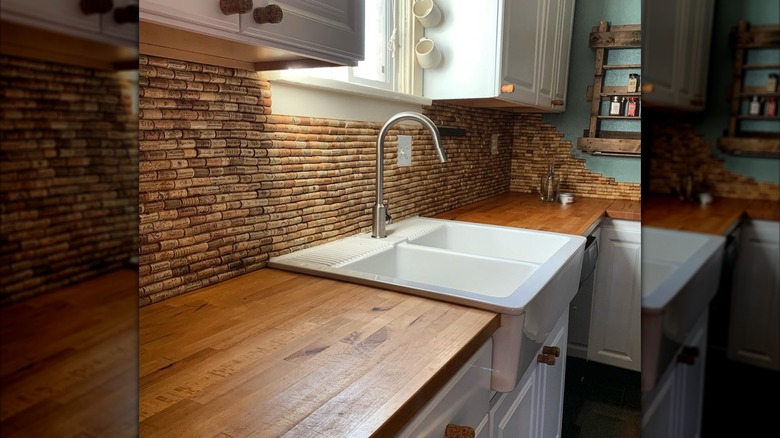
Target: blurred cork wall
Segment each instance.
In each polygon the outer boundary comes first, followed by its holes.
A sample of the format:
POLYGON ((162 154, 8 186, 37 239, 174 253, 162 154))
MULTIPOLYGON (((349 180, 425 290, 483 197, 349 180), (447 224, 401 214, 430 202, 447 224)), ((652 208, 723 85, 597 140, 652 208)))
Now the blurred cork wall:
POLYGON ((131 84, 113 72, 12 57, 2 55, 0 59, 0 216, 0 303, 4 304, 66 286, 125 265, 137 252, 137 119, 131 108, 131 84))

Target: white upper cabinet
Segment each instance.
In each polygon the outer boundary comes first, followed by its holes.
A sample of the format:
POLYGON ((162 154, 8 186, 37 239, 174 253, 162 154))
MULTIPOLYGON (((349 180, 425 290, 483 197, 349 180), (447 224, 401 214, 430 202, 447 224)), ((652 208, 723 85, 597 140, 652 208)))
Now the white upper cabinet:
POLYGON ((643 2, 642 40, 643 92, 642 101, 649 106, 669 107, 695 111, 704 110, 705 103, 711 35, 714 9, 714 0, 658 0, 653 2, 643 2))
POLYGON ((295 66, 355 65, 364 58, 364 0, 334 0, 330 1, 302 0, 254 0, 250 12, 225 15, 220 8, 220 0, 140 0, 141 18, 142 23, 140 39, 142 51, 152 55, 175 56, 181 59, 227 66, 258 69, 276 69, 295 66), (255 11, 272 11, 270 21, 260 22, 255 21, 255 11))
POLYGON ((16 22, 32 27, 113 45, 137 46, 138 21, 121 24, 115 23, 113 12, 118 8, 124 7, 130 2, 126 0, 113 0, 113 3, 108 3, 109 10, 103 13, 85 13, 79 0, 3 0, 0 4, 2 19, 16 22))
POLYGON ((564 111, 575 0, 507 0, 482 4, 477 8, 459 0, 441 0, 436 2, 445 18, 438 26, 425 29, 425 36, 435 42, 444 58, 439 66, 424 70, 424 96, 438 100, 452 100, 465 105, 491 107, 530 107, 543 111, 564 111))

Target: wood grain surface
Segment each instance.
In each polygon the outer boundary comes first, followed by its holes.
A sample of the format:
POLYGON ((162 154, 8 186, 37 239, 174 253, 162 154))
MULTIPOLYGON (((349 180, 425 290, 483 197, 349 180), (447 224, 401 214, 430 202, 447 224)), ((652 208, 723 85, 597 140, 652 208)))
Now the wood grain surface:
POLYGON ((0 364, 0 408, 0 437, 137 437, 137 332, 137 274, 136 270, 122 269, 73 286, 0 308, 0 364))
POLYGON ((270 269, 264 269, 140 309, 140 361, 139 416, 141 436, 282 436, 393 436, 488 338, 500 326, 497 314, 379 289, 270 269))
POLYGON ((747 208, 746 213, 750 218, 756 219, 776 221, 780 221, 780 202, 776 201, 751 201, 747 208))
POLYGON ((716 198, 713 203, 703 206, 698 203, 686 203, 673 196, 663 195, 654 195, 643 199, 642 207, 642 225, 687 231, 724 235, 738 222, 753 201, 740 199, 726 198, 716 198))
POLYGON ((606 210, 606 215, 611 218, 629 220, 642 220, 642 206, 641 201, 619 200, 615 200, 606 210))
POLYGON ((565 205, 558 203, 540 201, 538 195, 522 193, 508 193, 440 214, 434 217, 463 221, 515 227, 579 235, 585 233, 592 224, 604 215, 608 207, 612 204, 613 200, 608 199, 576 197, 574 203, 565 205))

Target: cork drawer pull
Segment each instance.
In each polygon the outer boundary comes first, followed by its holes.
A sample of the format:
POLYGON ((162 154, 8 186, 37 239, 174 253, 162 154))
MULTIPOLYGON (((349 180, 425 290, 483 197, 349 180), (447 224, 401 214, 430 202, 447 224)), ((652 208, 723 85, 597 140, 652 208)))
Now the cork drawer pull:
POLYGON ((564 105, 564 101, 561 99, 553 99, 551 102, 552 105, 555 106, 560 106, 564 105))
POLYGON ((447 424, 445 431, 445 438, 475 438, 476 434, 475 430, 472 427, 452 424, 447 424))
POLYGON ((113 0, 81 0, 79 4, 81 10, 83 14, 88 15, 98 13, 100 14, 110 12, 113 8, 113 0))
POLYGON ((699 347, 684 346, 681 352, 677 358, 677 362, 682 363, 689 365, 694 365, 700 353, 699 347))
POLYGON ((119 24, 130 23, 138 23, 139 19, 139 8, 137 4, 132 4, 124 7, 115 9, 113 14, 115 22, 119 24))
POLYGON ((559 347, 551 346, 544 346, 542 352, 544 354, 552 355, 556 358, 560 356, 560 349, 559 347))
POLYGON ((704 101, 701 99, 692 99, 691 101, 690 99, 690 104, 694 106, 702 106, 704 105, 704 101))
POLYGON ((255 8, 253 12, 253 17, 256 23, 261 24, 268 23, 275 24, 280 23, 283 19, 283 11, 281 7, 275 4, 271 4, 264 7, 255 8))
POLYGON ((220 0, 219 5, 221 10, 224 15, 242 14, 252 12, 253 4, 253 0, 220 0))
POLYGON ((653 83, 645 83, 641 85, 641 93, 645 94, 649 94, 653 93, 655 88, 653 83))
POLYGON ((543 363, 550 366, 555 365, 556 361, 556 357, 554 355, 550 354, 539 354, 537 357, 537 362, 543 363))
POLYGON ((500 88, 500 92, 503 93, 513 93, 515 90, 515 85, 513 84, 502 84, 500 88))

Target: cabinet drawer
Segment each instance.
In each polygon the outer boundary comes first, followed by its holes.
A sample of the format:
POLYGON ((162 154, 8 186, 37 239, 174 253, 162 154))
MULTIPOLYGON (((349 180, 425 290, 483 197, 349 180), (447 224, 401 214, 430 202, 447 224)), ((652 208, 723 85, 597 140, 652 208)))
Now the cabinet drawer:
POLYGON ((443 437, 446 426, 450 423, 469 426, 478 430, 477 436, 486 436, 487 428, 486 416, 489 408, 490 398, 490 385, 492 350, 492 340, 488 340, 477 352, 423 408, 401 432, 399 437, 443 437))

